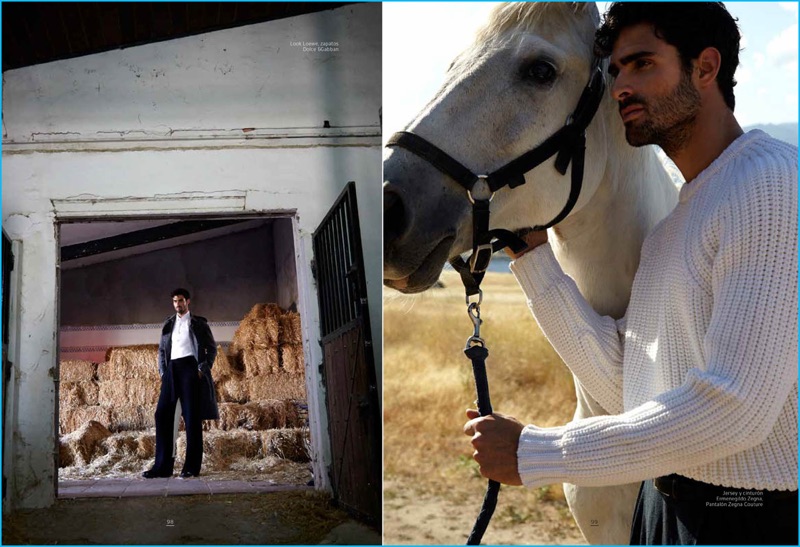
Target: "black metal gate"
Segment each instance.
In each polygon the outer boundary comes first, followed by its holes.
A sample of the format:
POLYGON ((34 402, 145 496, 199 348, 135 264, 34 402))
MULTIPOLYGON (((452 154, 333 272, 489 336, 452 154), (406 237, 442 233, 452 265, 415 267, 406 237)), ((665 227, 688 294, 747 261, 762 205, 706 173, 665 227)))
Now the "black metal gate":
POLYGON ((355 187, 355 183, 350 181, 313 235, 315 274, 319 298, 321 331, 324 360, 323 369, 332 453, 331 478, 335 499, 345 508, 376 523, 381 523, 382 494, 381 469, 381 418, 379 413, 378 394, 366 294, 366 288, 355 187))

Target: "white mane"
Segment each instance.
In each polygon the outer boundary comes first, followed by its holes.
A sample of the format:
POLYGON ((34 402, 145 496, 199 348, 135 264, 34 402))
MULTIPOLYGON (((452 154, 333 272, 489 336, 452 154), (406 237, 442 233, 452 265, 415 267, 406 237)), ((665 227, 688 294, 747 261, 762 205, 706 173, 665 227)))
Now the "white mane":
POLYGON ((594 3, 576 2, 519 2, 499 4, 491 13, 489 21, 478 32, 476 38, 477 42, 489 42, 500 36, 517 33, 521 34, 534 32, 545 38, 559 34, 569 33, 574 36, 577 42, 582 42, 591 47, 595 30, 601 21, 594 3))

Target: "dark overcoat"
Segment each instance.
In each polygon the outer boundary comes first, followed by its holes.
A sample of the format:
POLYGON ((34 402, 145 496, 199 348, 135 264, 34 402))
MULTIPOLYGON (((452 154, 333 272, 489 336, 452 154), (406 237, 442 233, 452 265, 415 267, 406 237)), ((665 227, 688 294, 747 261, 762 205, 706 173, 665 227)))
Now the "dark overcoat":
MULTIPOLYGON (((206 318, 190 314, 190 333, 195 357, 198 363, 198 369, 202 374, 200 393, 200 399, 198 407, 201 420, 214 420, 219 419, 219 415, 214 384, 211 371, 217 352, 215 342, 206 318)), ((174 315, 167 319, 163 325, 159 345, 158 359, 159 371, 163 382, 169 382, 170 393, 174 393, 174 386, 172 386, 172 374, 167 374, 170 362, 172 333, 176 316, 174 315)))

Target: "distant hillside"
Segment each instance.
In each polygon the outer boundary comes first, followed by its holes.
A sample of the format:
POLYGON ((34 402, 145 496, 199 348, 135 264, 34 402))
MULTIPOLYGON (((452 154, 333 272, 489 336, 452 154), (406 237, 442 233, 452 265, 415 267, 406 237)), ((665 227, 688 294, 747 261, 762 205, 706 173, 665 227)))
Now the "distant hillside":
POLYGON ((796 146, 798 145, 798 123, 782 123, 780 124, 758 124, 745 127, 744 130, 747 131, 751 129, 760 129, 767 133, 773 137, 796 146))

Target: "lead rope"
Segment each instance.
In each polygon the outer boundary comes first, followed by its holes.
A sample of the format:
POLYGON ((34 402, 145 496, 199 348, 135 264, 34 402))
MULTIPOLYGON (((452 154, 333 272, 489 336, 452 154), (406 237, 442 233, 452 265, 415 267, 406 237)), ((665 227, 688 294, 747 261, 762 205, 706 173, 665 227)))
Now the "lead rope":
MULTIPOLYGON (((479 288, 477 301, 470 302, 470 294, 466 295, 467 312, 473 324, 473 334, 467 340, 464 352, 467 357, 471 360, 476 387, 478 409, 481 416, 491 415, 493 411, 490 399, 485 363, 489 351, 480 335, 480 328, 482 321, 480 314, 480 305, 482 301, 482 292, 479 288)), ((479 545, 491 519, 496 506, 500 486, 499 482, 489 480, 487 488, 482 505, 474 526, 467 540, 467 545, 479 545)))
MULTIPOLYGON (((482 195, 483 199, 475 199, 469 190, 468 195, 473 205, 473 218, 474 246, 472 255, 468 261, 456 257, 449 262, 459 274, 465 289, 467 310, 468 315, 473 325, 473 333, 467 340, 464 350, 465 356, 471 360, 476 389, 478 410, 481 416, 487 416, 493 413, 490 397, 485 362, 489 353, 484 340, 481 336, 480 329, 483 322, 479 313, 483 295, 480 286, 493 252, 507 246, 520 253, 527 245, 513 233, 502 230, 489 230, 489 203, 494 195, 482 195), (476 295, 478 300, 470 301, 476 295), (492 242, 495 237, 498 241, 492 242)), ((486 492, 477 519, 467 540, 467 545, 479 545, 496 508, 500 485, 497 481, 489 480, 486 492)))

